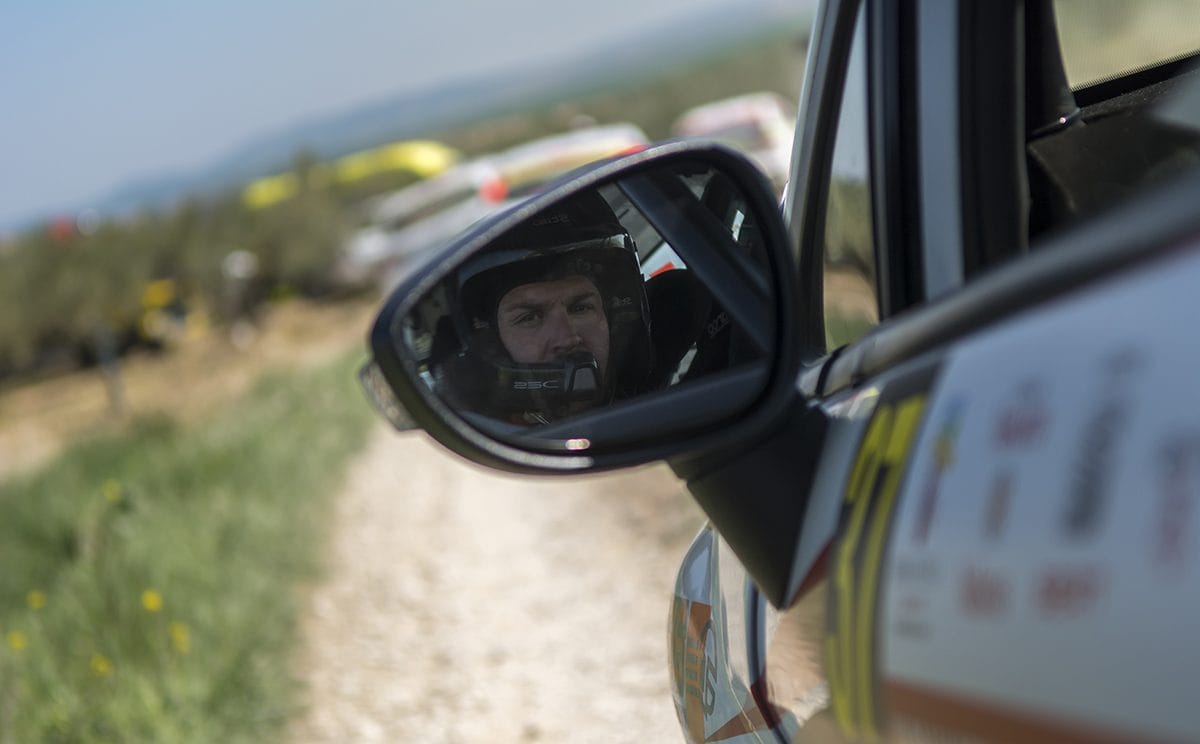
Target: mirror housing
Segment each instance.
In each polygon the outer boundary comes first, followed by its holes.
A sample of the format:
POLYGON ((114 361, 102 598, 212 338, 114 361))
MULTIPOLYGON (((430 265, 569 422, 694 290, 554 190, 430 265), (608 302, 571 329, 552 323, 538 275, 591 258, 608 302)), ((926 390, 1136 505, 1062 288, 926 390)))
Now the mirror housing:
MULTIPOLYGON (((758 440, 776 428, 795 402, 799 355, 795 339, 796 310, 794 265, 777 203, 763 174, 742 155, 716 144, 682 140, 595 165, 484 220, 437 250, 403 279, 386 300, 369 334, 372 357, 361 376, 371 398, 398 428, 409 428, 408 419, 448 448, 480 464, 514 472, 580 472, 626 466, 723 449, 758 440), (461 309, 476 301, 469 282, 479 265, 495 266, 519 251, 522 269, 582 255, 593 265, 598 234, 614 246, 613 231, 595 232, 598 218, 579 217, 572 208, 599 195, 613 211, 641 270, 637 289, 607 292, 604 275, 587 285, 600 297, 609 342, 573 346, 571 376, 560 374, 566 355, 529 361, 510 343, 511 328, 538 323, 520 309, 545 307, 524 294, 574 285, 575 275, 542 272, 497 288, 486 310, 470 313, 461 309), (544 395, 518 412, 494 413, 498 395, 484 396, 490 408, 479 407, 447 370, 470 361, 479 371, 483 344, 470 339, 489 334, 492 353, 504 358, 472 376, 509 396, 535 388, 570 388, 576 378, 608 390, 597 405, 561 405, 552 416, 544 395), (699 364, 698 343, 661 330, 680 327, 680 311, 701 339, 723 337, 720 364, 699 364), (664 284, 663 272, 701 289, 647 302, 645 288, 664 284), (613 394, 611 382, 637 368, 639 386, 613 394), (640 343, 650 352, 646 370, 635 366, 638 355, 617 350, 640 343), (646 338, 627 343, 617 329, 629 327, 646 338), (536 244, 535 236, 556 232, 555 248, 536 244), (450 338, 450 353, 440 356, 430 350, 450 338), (576 232, 553 229, 569 222, 576 232), (700 301, 705 313, 692 312, 700 301)), ((585 304, 569 306, 566 315, 587 313, 585 304)))

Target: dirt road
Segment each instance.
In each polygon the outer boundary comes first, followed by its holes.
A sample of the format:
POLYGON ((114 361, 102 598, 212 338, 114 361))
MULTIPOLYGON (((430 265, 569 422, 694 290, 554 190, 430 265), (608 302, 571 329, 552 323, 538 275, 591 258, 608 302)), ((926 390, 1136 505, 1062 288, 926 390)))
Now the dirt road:
POLYGON ((524 479, 487 472, 448 454, 417 431, 400 435, 380 428, 339 498, 325 579, 309 596, 299 674, 307 681, 307 711, 289 730, 291 742, 612 742, 679 741, 680 735, 670 700, 666 659, 666 619, 675 568, 703 519, 665 465, 591 478, 524 479))
MULTIPOLYGON (((308 682, 307 708, 288 730, 291 742, 606 742, 680 741, 668 690, 666 619, 675 569, 702 518, 665 465, 594 478, 523 480, 484 471, 448 454, 421 433, 395 434, 381 425, 338 498, 324 581, 308 595, 297 673, 308 682)), ((321 362, 360 344, 375 304, 367 301, 335 305, 292 303, 271 309, 252 348, 240 351, 214 332, 164 356, 139 355, 122 361, 127 413, 113 417, 100 373, 91 369, 0 392, 0 479, 45 462, 77 437, 121 428, 135 415, 161 412, 189 422, 243 391, 266 370, 321 362)))

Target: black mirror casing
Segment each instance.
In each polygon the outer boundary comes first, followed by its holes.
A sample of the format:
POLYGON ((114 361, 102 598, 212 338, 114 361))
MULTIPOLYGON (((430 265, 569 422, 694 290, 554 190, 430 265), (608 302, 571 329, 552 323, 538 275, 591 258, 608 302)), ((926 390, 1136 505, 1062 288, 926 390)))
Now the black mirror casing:
POLYGON ((583 472, 640 464, 693 453, 736 449, 771 433, 794 406, 800 355, 795 341, 796 309, 794 267, 781 215, 766 177, 743 156, 718 144, 681 140, 660 145, 635 154, 593 165, 551 188, 481 222, 455 240, 439 248, 401 282, 384 303, 369 336, 376 382, 380 377, 413 422, 451 450, 479 464, 520 473, 583 472), (708 168, 733 185, 756 233, 763 272, 739 270, 745 259, 733 260, 700 234, 693 246, 689 238, 706 216, 663 209, 666 217, 654 225, 680 239, 669 244, 703 280, 736 322, 742 321, 763 352, 763 362, 706 377, 528 431, 488 430, 431 389, 427 373, 401 341, 401 322, 414 315, 417 304, 446 285, 466 261, 490 251, 528 222, 588 193, 618 185, 653 214, 666 202, 654 194, 639 196, 638 184, 668 183, 667 176, 699 167, 708 168))

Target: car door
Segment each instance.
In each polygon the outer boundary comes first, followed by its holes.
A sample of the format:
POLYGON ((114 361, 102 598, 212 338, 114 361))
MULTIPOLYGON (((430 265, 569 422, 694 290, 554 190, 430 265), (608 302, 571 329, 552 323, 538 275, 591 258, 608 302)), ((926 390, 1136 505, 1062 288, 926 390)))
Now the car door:
POLYGON ((808 376, 833 421, 808 507, 784 612, 767 609, 760 624, 764 710, 786 711, 777 730, 787 737, 1020 740, 1190 738, 1199 725, 1188 704, 1143 691, 1193 657, 1188 641, 1142 613, 1143 602, 1194 618, 1196 603, 1169 599, 1200 557, 1182 549, 1180 515, 1193 455, 1187 444, 1200 402, 1185 381, 1195 355, 1179 346, 1197 272, 1195 198, 1196 119, 1179 102, 1194 94, 1188 57, 1071 91, 1054 43, 1056 9, 1049 3, 867 3, 869 205, 874 262, 853 264, 874 296, 881 327, 847 332, 838 315, 848 306, 836 191, 838 168, 821 173, 821 161, 837 161, 844 120, 833 137, 808 135, 810 184, 790 207, 804 288, 821 296, 806 311, 822 320, 830 351, 808 376), (1155 632, 1174 651, 1139 659, 1125 633, 1155 632), (1112 163, 1091 162, 1101 139, 1112 163), (1138 498, 1152 481, 1159 484, 1156 497, 1138 498), (1170 389, 1171 405, 1153 392, 1170 389))
MULTIPOLYGON (((821 659, 827 582, 821 555, 837 527, 838 498, 822 499, 819 494, 836 494, 837 488, 818 479, 809 492, 815 495, 806 512, 790 520, 805 523, 794 562, 797 566, 815 563, 808 586, 784 586, 793 566, 785 557, 774 562, 789 564, 772 587, 764 586, 762 565, 752 563, 753 578, 742 565, 749 540, 761 548, 767 542, 763 530, 748 530, 745 540, 710 525, 695 540, 680 569, 672 604, 670 630, 674 701, 687 741, 766 740, 796 735, 841 738, 831 717, 820 712, 829 708, 829 689, 821 659), (801 596, 784 613, 773 609, 766 597, 801 596), (801 552, 820 545, 810 556, 801 552)), ((875 213, 869 132, 867 14, 859 2, 824 2, 815 21, 800 122, 793 147, 793 175, 783 207, 799 264, 799 330, 808 358, 829 360, 827 349, 840 349, 878 325, 881 314, 875 213)), ((851 426, 833 433, 821 447, 821 461, 840 451, 839 463, 849 458, 857 431, 851 426)), ((727 495, 720 486, 699 496, 712 514, 727 495)), ((761 487, 772 479, 756 467, 753 479, 760 495, 777 489, 761 487)), ((822 364, 817 360, 810 367, 808 390, 815 393, 822 364)), ((794 535, 773 540, 788 554, 797 547, 794 535)), ((793 504, 803 486, 780 479, 793 504)), ((739 508, 752 511, 747 495, 739 508)), ((797 475, 785 466, 783 475, 797 475)))

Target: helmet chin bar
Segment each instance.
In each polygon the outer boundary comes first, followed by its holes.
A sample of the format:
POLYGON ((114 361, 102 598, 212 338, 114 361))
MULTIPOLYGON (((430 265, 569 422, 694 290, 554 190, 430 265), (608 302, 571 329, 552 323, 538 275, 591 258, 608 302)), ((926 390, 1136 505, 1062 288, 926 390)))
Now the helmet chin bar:
POLYGON ((603 387, 597 360, 589 351, 572 352, 558 362, 531 364, 497 364, 499 394, 505 399, 505 403, 517 409, 532 411, 544 411, 556 416, 568 414, 577 404, 601 402, 603 387))

